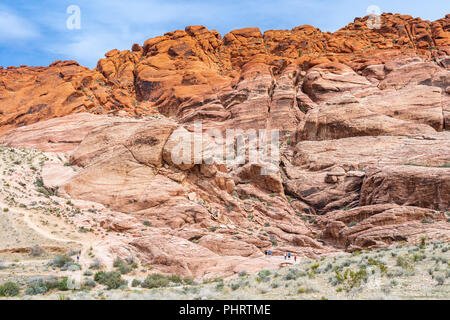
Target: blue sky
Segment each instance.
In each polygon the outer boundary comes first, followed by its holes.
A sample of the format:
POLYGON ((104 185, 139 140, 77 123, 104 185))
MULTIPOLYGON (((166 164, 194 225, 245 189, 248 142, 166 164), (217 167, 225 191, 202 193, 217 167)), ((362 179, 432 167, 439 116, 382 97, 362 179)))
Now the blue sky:
POLYGON ((0 0, 0 65, 4 67, 12 65, 39 65, 46 66, 55 60, 76 60, 92 69, 105 52, 115 48, 122 50, 131 48, 132 43, 142 43, 149 38, 190 25, 204 25, 211 30, 216 29, 223 35, 234 29, 252 26, 258 27, 263 31, 271 29, 291 29, 297 25, 310 24, 324 31, 335 31, 344 26, 355 18, 367 15, 367 8, 371 5, 376 5, 384 12, 408 14, 430 20, 435 20, 443 17, 450 12, 450 0, 440 0, 417 1, 411 0, 358 0, 354 1, 346 0, 339 1, 333 0, 254 0, 242 1, 232 0, 210 1, 130 0, 124 1, 104 0, 0 0), (69 30, 66 26, 66 21, 70 15, 66 12, 69 5, 78 5, 81 11, 81 29, 69 30))

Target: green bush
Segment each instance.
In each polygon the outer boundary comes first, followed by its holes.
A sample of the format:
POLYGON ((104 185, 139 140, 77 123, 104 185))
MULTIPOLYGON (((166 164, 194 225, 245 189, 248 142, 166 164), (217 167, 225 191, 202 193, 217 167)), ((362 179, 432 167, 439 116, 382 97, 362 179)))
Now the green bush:
POLYGON ((296 280, 300 276, 298 270, 292 268, 290 269, 289 269, 287 273, 283 278, 284 280, 288 281, 292 280, 296 280))
POLYGON ((43 181, 41 177, 40 177, 36 179, 34 183, 36 187, 43 187, 44 185, 43 181))
POLYGON ((61 291, 67 291, 69 290, 68 285, 68 278, 64 278, 59 282, 58 283, 58 289, 61 291))
POLYGON ((133 279, 131 286, 133 287, 137 287, 140 286, 142 281, 141 281, 137 279, 133 279))
POLYGON ((132 267, 127 264, 122 264, 121 266, 120 264, 119 270, 121 274, 127 274, 131 272, 132 271, 132 267))
POLYGON ((116 258, 113 264, 114 267, 118 269, 121 274, 127 274, 131 272, 133 268, 136 268, 138 264, 134 263, 130 264, 123 260, 119 258, 116 258))
POLYGON ((183 279, 183 283, 189 285, 195 285, 196 283, 193 278, 190 278, 188 277, 183 279))
POLYGON ((341 284, 342 285, 342 289, 348 292, 352 291, 352 289, 357 288, 361 286, 363 282, 367 281, 367 273, 366 269, 362 268, 360 270, 356 271, 350 270, 352 269, 346 269, 342 274, 339 270, 335 270, 337 283, 341 284))
POLYGON ((11 297, 19 295, 20 289, 19 285, 13 282, 7 282, 0 286, 0 296, 7 297, 11 297))
POLYGON ((141 283, 141 287, 149 289, 155 288, 166 287, 170 284, 169 278, 165 276, 160 274, 154 274, 147 276, 147 278, 141 283))
POLYGON ((240 288, 240 284, 238 283, 235 283, 231 284, 231 288, 234 292, 235 291, 240 288))
POLYGON ((144 220, 143 225, 147 227, 151 227, 152 226, 151 222, 147 221, 145 221, 144 220))
POLYGON ((49 264, 51 266, 62 268, 62 267, 67 266, 74 263, 73 259, 66 255, 56 255, 49 264))
POLYGON ((244 270, 244 271, 239 272, 238 276, 239 274, 239 277, 244 277, 248 275, 247 271, 244 270))
POLYGON ((141 283, 141 287, 149 289, 153 288, 157 288, 166 287, 172 284, 193 284, 195 283, 193 279, 189 278, 181 279, 179 276, 175 275, 171 275, 167 276, 160 274, 151 274, 141 283))
POLYGON ((45 294, 48 290, 48 288, 44 286, 40 286, 39 284, 35 284, 31 285, 25 290, 25 294, 28 295, 32 295, 45 294))
POLYGON ((408 255, 403 255, 405 256, 398 256, 396 261, 396 265, 407 271, 414 271, 414 258, 408 255))
POLYGON ((317 261, 316 263, 313 263, 310 268, 313 273, 316 273, 318 268, 320 267, 320 265, 317 261))
POLYGON ((384 274, 388 273, 387 272, 387 268, 385 264, 372 258, 369 258, 368 260, 368 264, 374 266, 378 267, 379 268, 381 273, 384 274))
POLYGON ((127 281, 122 279, 121 277, 121 273, 116 271, 109 272, 99 271, 101 272, 97 272, 94 276, 94 280, 99 283, 106 286, 108 290, 115 289, 117 289, 124 285, 127 285, 127 281))
POLYGON ((92 288, 96 287, 96 282, 93 280, 89 278, 88 278, 84 280, 83 285, 86 288, 92 288))
POLYGON ((25 294, 29 295, 33 295, 44 294, 54 289, 58 289, 64 291, 68 290, 67 285, 67 278, 62 279, 64 280, 59 281, 55 280, 51 281, 46 281, 40 280, 33 283, 28 286, 25 292, 25 294))
POLYGON ((170 275, 169 277, 168 275, 168 280, 173 283, 179 284, 183 283, 183 281, 179 276, 175 275, 170 275))

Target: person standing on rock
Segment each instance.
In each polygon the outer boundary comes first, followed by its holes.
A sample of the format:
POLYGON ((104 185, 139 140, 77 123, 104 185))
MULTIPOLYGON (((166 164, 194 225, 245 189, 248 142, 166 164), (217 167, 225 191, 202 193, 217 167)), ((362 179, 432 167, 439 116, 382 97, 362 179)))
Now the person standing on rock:
POLYGON ((288 253, 288 259, 292 258, 291 257, 291 253, 289 251, 288 253))
POLYGON ((297 259, 296 255, 295 257, 294 255, 294 263, 296 263, 297 259))
POLYGON ((287 258, 287 253, 284 253, 284 260, 288 259, 287 258))

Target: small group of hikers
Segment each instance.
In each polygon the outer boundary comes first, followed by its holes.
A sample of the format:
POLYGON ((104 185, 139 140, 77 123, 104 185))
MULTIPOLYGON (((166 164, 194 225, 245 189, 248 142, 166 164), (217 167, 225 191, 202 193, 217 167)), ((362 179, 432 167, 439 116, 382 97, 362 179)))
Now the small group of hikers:
MULTIPOLYGON (((285 254, 284 252, 284 260, 291 259, 291 254, 290 252, 286 252, 285 254)), ((271 250, 265 250, 265 256, 271 256, 272 254, 271 250)), ((297 260, 297 256, 293 256, 294 262, 298 261, 297 260)))
MULTIPOLYGON (((284 260, 291 259, 291 253, 289 252, 285 253, 284 254, 284 260)), ((298 261, 297 260, 297 256, 293 256, 294 262, 298 261)))

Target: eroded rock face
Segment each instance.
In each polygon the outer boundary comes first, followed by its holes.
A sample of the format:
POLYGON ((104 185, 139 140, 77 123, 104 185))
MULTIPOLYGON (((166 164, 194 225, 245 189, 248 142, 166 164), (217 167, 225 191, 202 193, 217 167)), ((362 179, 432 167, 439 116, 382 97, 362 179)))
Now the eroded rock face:
MULTIPOLYGON (((96 127, 89 132, 75 149, 64 153, 73 167, 53 164, 46 166, 43 173, 46 186, 58 189, 60 194, 75 199, 102 204, 111 211, 122 213, 112 220, 106 219, 100 223, 102 227, 129 235, 134 240, 117 248, 111 244, 111 249, 118 254, 127 246, 141 255, 148 262, 164 271, 199 277, 214 271, 228 276, 238 266, 237 262, 261 256, 261 252, 276 243, 299 255, 314 256, 335 251, 316 242, 311 230, 289 205, 284 193, 280 174, 260 175, 261 166, 243 167, 231 172, 222 164, 194 164, 187 166, 176 165, 170 158, 170 142, 181 127, 174 121, 169 119, 134 120, 110 117, 106 123, 98 122, 103 116, 88 116, 95 119, 96 127), (185 247, 183 255, 172 254, 171 244, 185 247), (144 221, 152 226, 147 235, 140 229, 144 221), (167 244, 158 242, 161 251, 155 251, 154 239, 167 240, 167 244), (192 257, 187 264, 186 256, 192 257), (57 178, 52 172, 59 173, 57 178)), ((73 115, 59 119, 70 132, 79 119, 73 115)), ((54 126, 60 129, 58 121, 41 122, 49 130, 54 126)), ((32 144, 35 140, 29 135, 24 135, 19 141, 32 144)), ((8 137, 20 136, 22 131, 13 130, 8 137)), ((38 143, 34 147, 46 149, 47 145, 38 143)), ((209 143, 199 144, 207 150, 209 143)), ((263 266, 262 261, 255 261, 256 265, 263 266)), ((184 127, 181 132, 191 135, 184 127)), ((245 261, 251 269, 252 262, 245 261)))
POLYGON ((123 120, 119 119, 115 119, 107 116, 98 116, 85 113, 78 113, 64 117, 52 119, 45 122, 41 122, 31 125, 10 130, 7 133, 0 136, 0 144, 21 148, 34 148, 50 152, 69 152, 75 149, 92 129, 105 124, 109 124, 123 120))
MULTIPOLYGON (((309 111, 299 125, 295 134, 296 141, 305 140, 328 140, 359 136, 369 136, 388 135, 392 136, 429 134, 446 129, 446 122, 448 103, 448 95, 441 88, 449 83, 450 71, 440 68, 437 64, 430 62, 425 62, 419 58, 398 60, 382 65, 375 65, 379 71, 383 74, 381 82, 373 81, 371 85, 361 86, 357 80, 348 80, 350 87, 337 87, 341 81, 337 78, 330 82, 329 87, 316 87, 310 91, 323 96, 319 100, 320 104, 309 111), (438 77, 444 84, 432 80, 438 77)), ((332 74, 338 72, 334 68, 321 73, 332 74)), ((370 80, 371 73, 363 72, 370 80)), ((343 69, 344 75, 349 73, 343 69)))
MULTIPOLYGON (((378 167, 377 175, 388 177, 394 168, 403 173, 403 182, 414 177, 423 175, 423 181, 419 182, 420 178, 410 184, 410 188, 416 187, 420 189, 422 185, 427 185, 431 189, 419 196, 420 190, 411 199, 417 198, 414 205, 441 210, 446 210, 449 205, 446 188, 448 171, 445 167, 450 161, 449 153, 450 143, 448 131, 424 137, 402 137, 398 136, 358 137, 321 141, 305 141, 298 143, 292 156, 284 158, 285 184, 285 192, 309 204, 317 210, 324 212, 335 209, 376 203, 367 201, 369 193, 361 193, 362 184, 370 182, 373 173, 369 169, 374 166, 378 167), (428 200, 418 200, 418 197, 426 197, 431 196, 428 200), (435 193, 434 186, 443 190, 435 193), (427 172, 432 175, 427 177, 427 172), (441 193, 447 194, 442 197, 441 193)), ((372 198, 377 203, 396 203, 408 205, 407 198, 402 202, 392 201, 396 196, 393 188, 386 186, 379 188, 380 178, 372 185, 379 193, 372 198), (390 199, 383 202, 380 200, 386 197, 390 199)), ((402 190, 403 197, 409 192, 402 190)))
POLYGON ((442 167, 417 167, 413 164, 397 166, 387 166, 380 168, 369 168, 366 173, 366 178, 363 183, 361 193, 360 205, 364 205, 386 203, 395 203, 400 205, 415 206, 424 208, 428 208, 444 212, 449 209, 450 203, 450 169, 442 167))
POLYGON ((415 84, 423 84, 445 88, 441 72, 448 67, 446 56, 450 55, 449 42, 449 17, 431 22, 403 15, 382 14, 382 29, 369 29, 370 17, 359 18, 344 28, 332 34, 307 25, 297 27, 291 30, 270 30, 263 33, 257 28, 247 28, 232 31, 223 37, 215 30, 211 31, 202 26, 191 26, 148 40, 142 45, 134 44, 130 51, 111 50, 98 63, 96 69, 90 70, 73 61, 56 61, 48 67, 10 67, 0 70, 0 133, 13 128, 74 113, 117 114, 122 111, 131 116, 141 117, 160 113, 174 117, 184 123, 199 119, 221 124, 221 128, 278 128, 291 133, 302 119, 302 106, 307 109, 315 103, 321 103, 345 92, 352 93, 379 83, 381 88, 399 88, 415 84), (399 58, 408 58, 408 62, 392 62, 399 58))
POLYGON ((331 212, 319 218, 316 223, 323 228, 322 238, 350 251, 360 250, 366 248, 379 248, 398 241, 405 241, 418 242, 419 238, 425 236, 428 240, 439 239, 449 240, 450 232, 450 225, 446 222, 447 216, 440 212, 424 208, 405 206, 400 206, 393 204, 382 204, 378 205, 363 206, 349 210, 340 210, 331 212))
POLYGON ((447 128, 450 122, 449 16, 432 23, 408 16, 383 14, 383 29, 367 29, 368 18, 358 18, 346 27, 332 34, 323 32, 311 26, 301 26, 289 31, 272 30, 262 33, 256 27, 235 30, 224 36, 200 26, 192 26, 148 40, 142 45, 134 44, 131 51, 110 50, 93 71, 73 62, 56 62, 47 68, 28 67, 0 69, 0 143, 14 147, 36 148, 49 152, 58 152, 58 157, 72 165, 68 167, 61 163, 46 164, 42 172, 44 184, 67 198, 99 205, 99 216, 93 217, 104 229, 113 230, 124 236, 122 240, 112 237, 102 239, 102 249, 119 256, 133 253, 160 271, 199 278, 225 276, 244 270, 250 271, 273 266, 260 256, 269 248, 276 256, 288 251, 300 256, 316 257, 342 250, 351 251, 388 246, 397 241, 417 242, 421 236, 449 241, 450 229, 446 214, 450 206, 450 135, 447 128), (265 175, 260 174, 278 163, 243 163, 227 164, 212 157, 216 141, 197 137, 194 129, 196 120, 202 121, 204 131, 280 129, 281 156, 279 170, 265 175), (173 157, 182 149, 192 150, 196 144, 201 151, 190 152, 182 162, 173 157))

